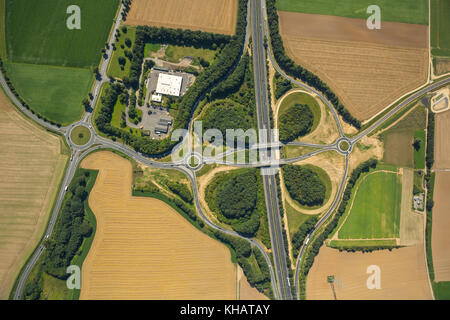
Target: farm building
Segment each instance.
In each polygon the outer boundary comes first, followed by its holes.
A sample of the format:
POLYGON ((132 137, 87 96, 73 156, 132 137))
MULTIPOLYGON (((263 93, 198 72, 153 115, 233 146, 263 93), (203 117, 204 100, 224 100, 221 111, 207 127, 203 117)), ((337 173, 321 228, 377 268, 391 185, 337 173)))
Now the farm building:
POLYGON ((166 95, 176 96, 180 96, 180 94, 182 83, 182 77, 163 73, 160 73, 158 79, 157 87, 156 89, 156 93, 166 95))
POLYGON ((155 126, 155 133, 164 133, 164 134, 168 133, 168 127, 167 123, 166 125, 157 124, 159 125, 155 126))

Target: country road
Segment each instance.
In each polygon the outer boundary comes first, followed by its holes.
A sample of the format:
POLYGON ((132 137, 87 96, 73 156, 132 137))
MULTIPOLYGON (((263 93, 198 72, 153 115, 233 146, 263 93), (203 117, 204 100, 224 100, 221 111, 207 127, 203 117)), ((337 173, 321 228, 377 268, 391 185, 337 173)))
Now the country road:
MULTIPOLYGON (((300 142, 288 143, 294 146, 312 146, 318 149, 305 155, 287 159, 273 159, 277 149, 284 145, 269 133, 260 137, 260 142, 268 143, 271 147, 260 148, 261 160, 257 163, 227 163, 220 157, 209 158, 204 157, 198 168, 193 168, 188 165, 190 154, 185 155, 179 162, 157 162, 125 145, 102 137, 95 131, 91 112, 86 112, 80 121, 65 127, 58 127, 43 121, 26 109, 14 95, 7 85, 3 74, 0 74, 0 83, 7 96, 20 111, 40 125, 65 137, 72 154, 72 157, 68 165, 46 229, 40 244, 36 248, 22 270, 13 296, 16 300, 22 298, 24 286, 32 269, 45 249, 42 243, 44 239, 51 236, 65 195, 65 187, 69 185, 81 161, 92 152, 104 149, 114 149, 146 165, 157 168, 179 170, 188 176, 192 185, 197 212, 204 223, 213 229, 244 239, 259 249, 264 256, 269 268, 275 299, 292 299, 292 287, 296 286, 297 294, 296 298, 299 299, 299 291, 298 282, 301 262, 308 244, 302 245, 296 265, 295 283, 289 283, 289 271, 287 265, 285 244, 283 238, 283 228, 281 220, 276 179, 274 173, 278 172, 280 165, 296 162, 316 155, 322 152, 333 150, 346 157, 345 173, 331 207, 316 225, 309 236, 314 237, 318 230, 332 215, 340 200, 347 179, 350 155, 353 147, 358 141, 375 130, 396 113, 406 106, 412 101, 441 86, 450 83, 450 77, 438 80, 411 94, 365 130, 350 138, 346 137, 343 131, 339 116, 333 106, 321 93, 284 73, 274 59, 270 45, 266 49, 264 45, 264 37, 269 38, 265 0, 249 0, 249 8, 245 40, 245 46, 249 43, 250 33, 252 37, 256 106, 259 129, 271 129, 270 113, 271 109, 268 97, 266 60, 270 59, 274 67, 282 76, 298 86, 317 95, 331 111, 338 126, 340 136, 335 143, 329 145, 309 144, 300 142), (243 237, 235 232, 221 228, 210 221, 201 208, 197 187, 196 172, 204 163, 218 163, 232 166, 261 168, 263 178, 274 265, 272 265, 269 253, 263 245, 255 239, 243 237), (70 141, 71 130, 78 125, 84 125, 91 130, 91 139, 85 146, 77 146, 70 141), (345 140, 350 146, 348 150, 341 150, 338 145, 345 140)), ((91 105, 95 106, 99 98, 101 86, 109 80, 106 74, 110 59, 116 31, 120 26, 124 6, 121 5, 119 14, 113 26, 106 54, 107 58, 103 59, 99 69, 100 77, 94 82, 91 105)), ((192 151, 191 135, 187 134, 179 146, 186 142, 192 151)), ((192 128, 192 120, 189 126, 189 133, 192 128)))

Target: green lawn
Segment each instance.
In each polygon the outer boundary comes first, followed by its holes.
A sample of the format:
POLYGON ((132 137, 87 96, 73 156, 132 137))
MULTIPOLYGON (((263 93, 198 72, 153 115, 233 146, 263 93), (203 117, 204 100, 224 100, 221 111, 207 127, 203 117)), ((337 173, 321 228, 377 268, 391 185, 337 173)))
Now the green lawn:
POLYGON ((278 118, 280 118, 282 114, 286 112, 290 107, 296 104, 304 104, 308 105, 312 112, 314 116, 314 120, 310 132, 313 132, 317 127, 320 121, 321 116, 321 112, 320 107, 315 98, 308 94, 301 92, 294 92, 285 97, 283 101, 280 106, 278 114, 278 118))
POLYGON ((89 67, 98 65, 101 57, 101 50, 104 46, 111 28, 120 0, 42 0, 38 1, 22 0, 6 0, 6 34, 8 59, 13 62, 79 67, 89 67), (70 15, 65 12, 70 5, 78 5, 81 10, 81 30, 71 30, 67 28, 66 22, 70 15))
MULTIPOLYGON (((339 232, 339 239, 365 239, 388 238, 395 238, 399 236, 401 197, 402 190, 400 177, 396 173, 392 173, 379 171, 374 171, 370 173, 362 175, 355 187, 354 192, 347 209, 347 213, 353 201, 353 205, 348 217, 339 232)), ((343 218, 348 215, 344 213, 343 218)))
POLYGON ((118 99, 114 107, 114 111, 113 112, 111 121, 111 125, 118 128, 121 128, 122 118, 122 112, 126 112, 126 105, 122 104, 119 99, 118 99))
POLYGON ((450 56, 450 21, 448 17, 450 10, 450 1, 446 0, 431 0, 431 38, 432 54, 439 56, 450 56))
POLYGON ((428 0, 338 0, 317 0, 313 1, 301 0, 277 0, 277 6, 278 10, 283 11, 304 12, 303 13, 331 15, 353 18, 367 19, 370 15, 365 12, 369 5, 378 5, 381 10, 381 17, 382 21, 386 21, 411 23, 428 25, 428 0))
POLYGON ((424 130, 416 130, 414 133, 414 140, 418 139, 422 141, 421 142, 419 150, 414 150, 414 163, 415 169, 424 169, 425 167, 425 147, 426 135, 424 130))
POLYGON ((304 222, 306 222, 311 215, 309 215, 303 214, 294 209, 286 200, 284 204, 285 206, 285 212, 287 216, 290 237, 292 238, 295 233, 304 222))
POLYGON ((193 65, 200 65, 198 57, 200 57, 207 61, 211 63, 214 59, 216 51, 207 49, 200 48, 196 48, 192 46, 184 46, 168 45, 165 54, 168 61, 175 63, 179 62, 182 58, 186 56, 190 56, 194 58, 193 65))
POLYGON ((91 137, 91 133, 90 131, 87 127, 83 126, 77 126, 71 131, 71 135, 70 137, 73 143, 77 145, 84 145, 88 143, 91 137))
POLYGON ((437 300, 450 300, 450 282, 437 282, 437 283, 433 281, 432 285, 436 301, 437 300))
POLYGON ((145 45, 144 52, 144 57, 149 57, 152 52, 154 53, 158 51, 161 47, 161 45, 159 44, 146 43, 145 45))
POLYGON ((382 246, 390 246, 392 247, 397 245, 396 240, 333 240, 330 242, 330 246, 336 248, 345 248, 358 246, 363 247, 369 247, 373 246, 377 247, 382 246))
POLYGON ((66 125, 71 123, 81 118, 84 108, 81 103, 83 99, 87 97, 94 79, 93 73, 87 69, 65 68, 41 65, 10 63, 6 63, 7 72, 16 89, 33 110, 53 121, 66 125))
POLYGON ((111 77, 123 79, 124 76, 129 76, 130 69, 131 63, 129 59, 125 57, 124 52, 125 50, 132 51, 132 46, 130 48, 125 45, 125 38, 129 38, 134 45, 136 28, 134 27, 127 27, 127 33, 123 34, 121 30, 121 35, 116 45, 116 49, 113 53, 107 73, 107 75, 111 77), (121 67, 118 62, 118 57, 123 57, 127 60, 123 70, 122 71, 121 67), (124 46, 124 48, 121 47, 124 46))

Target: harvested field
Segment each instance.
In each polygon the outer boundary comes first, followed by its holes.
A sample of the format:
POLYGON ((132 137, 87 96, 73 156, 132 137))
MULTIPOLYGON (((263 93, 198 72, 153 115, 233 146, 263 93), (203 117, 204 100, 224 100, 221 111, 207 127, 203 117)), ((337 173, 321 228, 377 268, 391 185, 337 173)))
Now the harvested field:
POLYGON ((280 20, 280 31, 282 35, 287 53, 298 63, 315 73, 327 83, 341 99, 343 103, 355 117, 361 120, 367 120, 381 111, 401 96, 427 82, 429 60, 427 47, 428 39, 428 26, 399 23, 384 22, 381 30, 368 30, 365 24, 366 20, 288 12, 279 12, 280 20))
POLYGON ((433 262, 435 274, 435 282, 444 281, 450 281, 450 238, 449 234, 450 224, 450 199, 448 195, 450 188, 450 172, 436 172, 434 195, 434 200, 435 204, 433 210, 432 239, 432 246, 433 262))
POLYGON ((60 139, 34 124, 17 112, 3 93, 0 93, 0 174, 2 178, 0 185, 0 299, 7 299, 14 282, 21 268, 41 237, 57 192, 57 186, 63 175, 64 166, 69 156, 61 155, 61 143, 60 139))
POLYGON ((125 24, 132 25, 146 25, 162 27, 196 30, 230 35, 235 33, 235 29, 237 16, 237 0, 217 0, 213 1, 207 0, 193 0, 189 1, 175 0, 134 0, 133 2, 125 24))
POLYGON ((130 162, 111 152, 98 152, 84 159, 81 167, 99 170, 97 181, 89 196, 89 204, 97 219, 97 231, 90 251, 83 265, 81 299, 236 299, 236 266, 232 264, 229 250, 222 244, 213 240, 198 230, 167 204, 157 199, 131 197, 132 167, 130 162))
POLYGON ((378 299, 386 299, 390 300, 401 299, 432 299, 431 291, 428 280, 423 244, 392 250, 385 250, 368 253, 355 253, 343 252, 324 246, 321 249, 308 275, 306 291, 308 299, 334 300, 331 287, 327 280, 327 276, 334 275, 336 296, 338 300, 349 299, 361 300, 378 299), (367 268, 372 265, 379 266, 381 271, 381 289, 368 289, 366 284, 370 274, 366 273, 367 268))
POLYGON ((450 72, 450 59, 448 58, 446 58, 436 57, 436 64, 435 71, 436 75, 442 75, 447 73, 450 72))
POLYGON ((450 169, 450 144, 448 138, 450 135, 450 110, 442 113, 436 114, 436 125, 435 132, 436 130, 435 147, 435 163, 434 167, 440 169, 450 169))

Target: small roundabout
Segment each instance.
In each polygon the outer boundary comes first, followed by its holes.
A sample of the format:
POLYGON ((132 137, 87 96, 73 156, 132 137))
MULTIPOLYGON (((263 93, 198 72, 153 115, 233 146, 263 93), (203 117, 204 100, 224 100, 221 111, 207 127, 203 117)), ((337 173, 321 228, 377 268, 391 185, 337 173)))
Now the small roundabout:
POLYGON ((90 129, 87 126, 83 125, 77 125, 70 130, 70 141, 76 146, 80 147, 84 146, 89 143, 89 142, 93 136, 90 129))

